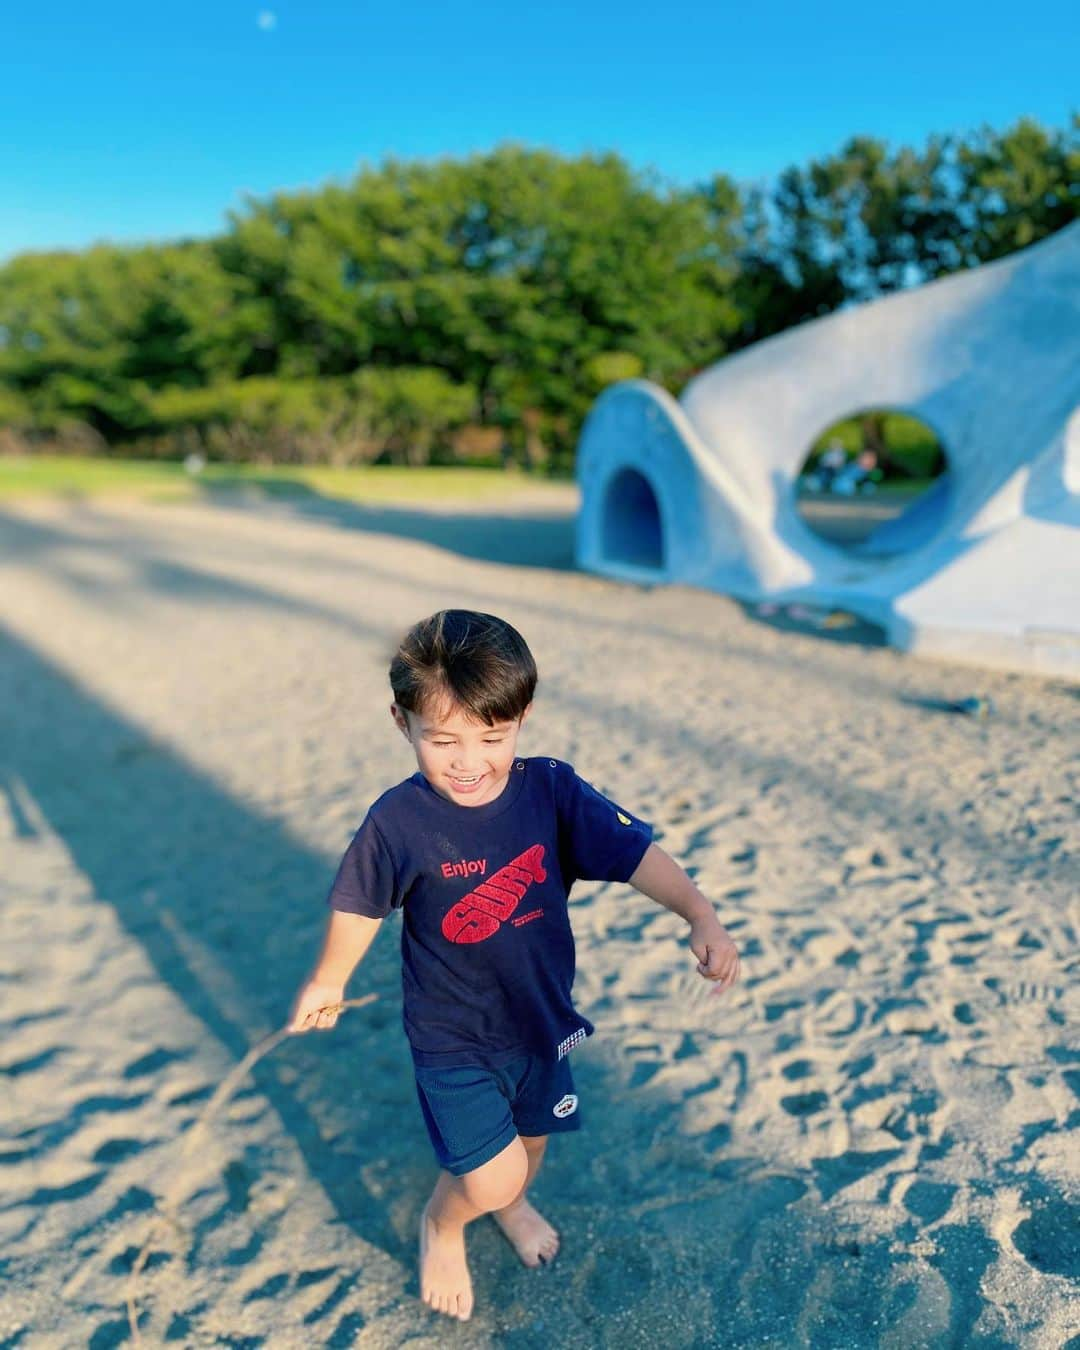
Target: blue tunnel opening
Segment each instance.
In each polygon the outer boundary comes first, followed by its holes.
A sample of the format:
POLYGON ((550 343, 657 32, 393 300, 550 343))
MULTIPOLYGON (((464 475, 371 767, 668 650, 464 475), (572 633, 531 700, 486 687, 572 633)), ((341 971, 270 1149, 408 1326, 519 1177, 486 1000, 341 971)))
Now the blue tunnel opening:
POLYGON ((658 502, 652 487, 644 475, 634 469, 624 468, 612 478, 605 496, 602 527, 602 547, 606 560, 659 571, 664 567, 663 533, 658 502))

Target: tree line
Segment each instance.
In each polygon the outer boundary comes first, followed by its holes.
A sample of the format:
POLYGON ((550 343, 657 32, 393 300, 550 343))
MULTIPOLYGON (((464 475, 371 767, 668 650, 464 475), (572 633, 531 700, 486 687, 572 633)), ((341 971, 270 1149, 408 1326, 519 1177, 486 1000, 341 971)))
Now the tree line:
POLYGON ((741 188, 726 174, 684 189, 632 168, 616 154, 571 157, 509 145, 473 157, 366 167, 348 183, 248 200, 215 238, 138 246, 102 244, 76 252, 25 253, 0 266, 0 423, 10 444, 175 457, 196 450, 222 460, 421 463, 502 455, 536 469, 568 468, 583 417, 605 384, 641 375, 677 392, 690 377, 729 352, 832 310, 1004 256, 1061 228, 1080 215, 1080 113, 1062 130, 1024 119, 1009 129, 932 137, 919 149, 856 136, 830 156, 785 171, 768 187, 741 188))

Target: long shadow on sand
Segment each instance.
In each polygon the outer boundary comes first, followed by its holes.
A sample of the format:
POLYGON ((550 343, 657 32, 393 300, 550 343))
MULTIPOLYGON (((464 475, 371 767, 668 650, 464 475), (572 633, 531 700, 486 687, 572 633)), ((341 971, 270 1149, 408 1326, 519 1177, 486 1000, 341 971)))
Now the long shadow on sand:
MULTIPOLYGON (((291 995, 312 959, 322 918, 318 901, 328 890, 333 868, 271 820, 263 819, 101 703, 56 668, 0 628, 0 783, 17 784, 29 794, 99 898, 112 906, 126 929, 141 943, 162 980, 233 1056, 240 1057, 254 1037, 282 1023, 291 995)), ((310 1108, 317 1090, 304 1094, 285 1084, 272 1061, 265 1061, 254 1074, 340 1213, 365 1239, 399 1256, 405 1251, 386 1222, 383 1205, 369 1194, 360 1177, 364 1157, 343 1142, 328 1150, 310 1108)), ((365 985, 381 996, 376 1007, 355 1015, 380 1032, 395 1025, 398 983, 391 944, 383 941, 365 966, 365 985)), ((291 1061, 310 1069, 311 1048, 296 1042, 291 1061)))
MULTIPOLYGON (((288 616, 312 618, 378 641, 390 655, 399 630, 369 623, 336 606, 293 596, 201 565, 197 569, 163 555, 158 546, 126 534, 85 535, 0 512, 0 540, 25 563, 31 561, 92 604, 114 608, 132 605, 132 594, 146 600, 159 593, 195 606, 206 603, 256 606, 288 616), (135 575, 121 586, 102 578, 95 567, 82 568, 80 553, 92 560, 120 553, 135 575)), ((1068 866, 1069 859, 1042 855, 1039 841, 1013 841, 985 833, 975 817, 948 816, 900 793, 845 782, 809 763, 762 751, 756 744, 728 734, 714 741, 689 727, 684 717, 653 711, 644 718, 636 708, 620 709, 611 697, 550 685, 544 696, 590 719, 622 713, 639 737, 737 766, 769 781, 784 781, 869 830, 883 830, 900 839, 920 839, 929 819, 947 828, 953 854, 963 851, 985 871, 987 859, 1039 869, 1037 875, 1050 877, 1068 866)), ((625 627, 614 620, 526 597, 514 599, 517 608, 555 618, 579 635, 584 649, 598 628, 625 627)), ((770 663, 789 669, 791 655, 749 647, 731 636, 701 635, 692 642, 744 664, 770 663)), ((893 684, 856 669, 842 673, 850 689, 892 699, 899 697, 893 684)), ((399 579, 390 568, 357 559, 345 564, 355 576, 371 584, 399 579)), ((648 637, 687 642, 688 635, 655 623, 644 623, 635 630, 648 637)), ((803 660, 800 665, 805 677, 836 682, 836 669, 803 660)), ((486 608, 492 597, 483 591, 459 589, 457 600, 486 608)), ((901 701, 925 711, 910 695, 900 695, 901 701)), ((101 518, 89 510, 90 519, 98 526, 101 518)))
MULTIPOLYGON (((479 510, 455 512, 449 509, 425 510, 391 505, 371 506, 324 496, 313 490, 272 496, 273 502, 297 517, 327 522, 349 530, 391 535, 428 543, 469 558, 518 566, 575 571, 574 550, 575 513, 555 506, 547 510, 524 508, 504 512, 479 510)), ((207 487, 203 489, 206 498, 224 505, 237 502, 238 492, 207 487)), ((239 495, 251 499, 249 490, 239 495)))
MULTIPOLYGON (((555 509, 549 511, 519 510, 507 513, 434 511, 388 506, 367 506, 327 497, 298 484, 296 492, 275 491, 269 495, 276 507, 298 517, 318 520, 346 530, 392 535, 430 544, 469 558, 508 565, 570 571, 578 571, 575 559, 575 512, 555 509)), ((783 632, 799 634, 825 643, 875 647, 887 645, 884 630, 878 625, 851 615, 824 617, 805 605, 767 605, 738 601, 750 621, 783 632)), ((241 495, 233 488, 222 488, 204 487, 205 499, 225 506, 252 496, 250 487, 241 495)), ((625 583, 650 591, 649 583, 625 583)))

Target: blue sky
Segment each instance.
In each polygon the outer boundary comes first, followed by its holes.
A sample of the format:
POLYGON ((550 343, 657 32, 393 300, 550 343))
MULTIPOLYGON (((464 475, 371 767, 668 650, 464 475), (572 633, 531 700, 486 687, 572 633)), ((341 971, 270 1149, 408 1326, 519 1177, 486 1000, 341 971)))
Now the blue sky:
POLYGON ((0 259, 25 249, 215 233, 242 196, 348 179, 360 163, 398 157, 460 155, 508 140, 570 152, 613 149, 677 182, 694 182, 722 170, 742 181, 769 178, 786 166, 828 152, 856 132, 919 145, 930 132, 1010 125, 1025 113, 1059 128, 1080 104, 1080 6, 1060 0, 1004 5, 995 0, 913 0, 905 6, 782 0, 640 3, 432 3, 389 6, 339 0, 182 0, 177 4, 7 1, 0 15, 0 259))

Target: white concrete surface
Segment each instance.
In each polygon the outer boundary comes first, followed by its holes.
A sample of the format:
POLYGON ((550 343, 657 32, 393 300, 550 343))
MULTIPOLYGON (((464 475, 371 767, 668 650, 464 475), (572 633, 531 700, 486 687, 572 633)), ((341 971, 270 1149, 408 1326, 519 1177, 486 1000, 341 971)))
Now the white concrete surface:
POLYGON ((634 581, 678 581, 727 592, 748 600, 791 600, 844 607, 882 625, 893 645, 964 662, 1080 677, 1080 227, 1078 223, 1007 259, 799 326, 718 363, 691 382, 678 402, 648 381, 630 381, 612 387, 598 400, 583 430, 577 459, 582 496, 577 545, 580 566, 634 581), (816 536, 798 515, 794 484, 811 443, 830 424, 866 408, 892 408, 917 416, 937 431, 949 461, 949 488, 946 496, 895 528, 911 547, 887 559, 854 556, 816 536))

